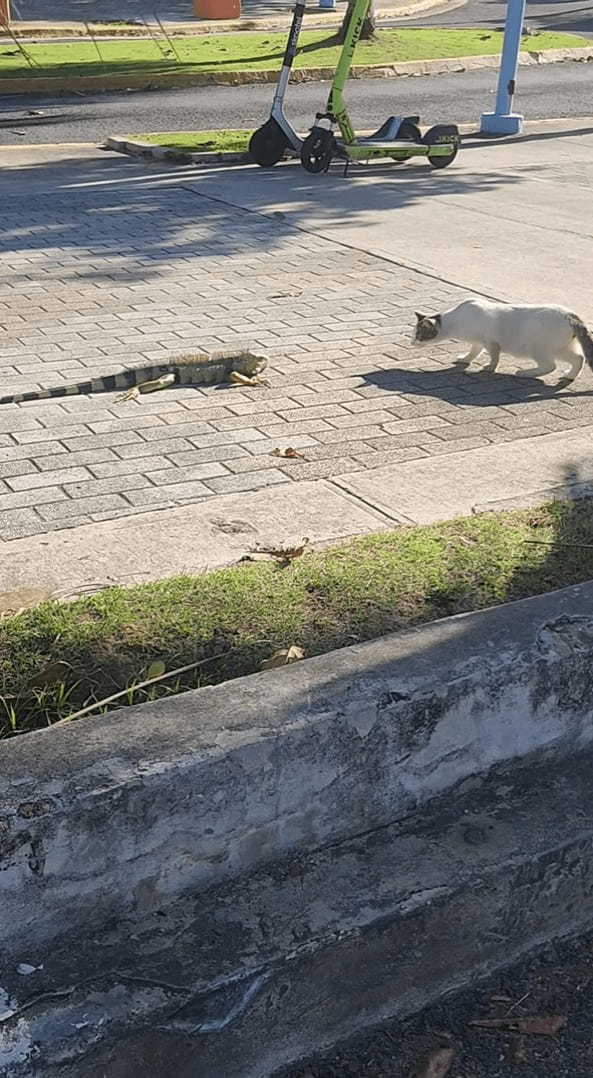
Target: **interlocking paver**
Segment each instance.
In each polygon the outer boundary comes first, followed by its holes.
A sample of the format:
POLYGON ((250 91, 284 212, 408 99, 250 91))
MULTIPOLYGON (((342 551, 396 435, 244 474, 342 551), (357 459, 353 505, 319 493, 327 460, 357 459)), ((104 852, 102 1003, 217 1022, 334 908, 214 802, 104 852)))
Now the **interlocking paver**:
POLYGON ((136 402, 122 402, 112 393, 0 408, 0 540, 280 483, 334 476, 585 425, 593 423, 593 404, 577 396, 556 398, 544 389, 532 400, 534 386, 500 374, 493 376, 451 369, 457 346, 445 344, 425 351, 413 349, 409 338, 415 308, 439 309, 464 297, 464 291, 383 259, 295 230, 284 222, 222 205, 173 184, 163 187, 140 185, 13 193, 0 230, 0 357, 3 390, 71 382, 153 360, 162 362, 191 349, 254 344, 268 352, 270 387, 175 387, 136 402), (272 455, 273 448, 296 448, 305 459, 288 460, 272 455))

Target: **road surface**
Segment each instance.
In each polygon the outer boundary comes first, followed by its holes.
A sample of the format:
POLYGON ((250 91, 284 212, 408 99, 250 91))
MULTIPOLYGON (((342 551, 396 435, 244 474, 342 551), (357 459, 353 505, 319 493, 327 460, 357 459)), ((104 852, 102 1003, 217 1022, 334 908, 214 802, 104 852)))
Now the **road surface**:
MULTIPOLYGON (((257 126, 270 110, 271 86, 251 85, 240 87, 204 87, 165 91, 144 91, 65 96, 61 98, 17 97, 0 99, 0 144, 75 142, 102 142, 107 135, 194 129, 236 128, 257 126), (26 115, 27 110, 41 115, 26 115)), ((449 76, 420 77, 392 80, 353 80, 348 87, 348 100, 354 122, 360 129, 378 126, 389 114, 419 113, 423 123, 448 122, 477 123, 481 112, 491 108, 497 78, 494 69, 449 76)), ((565 118, 592 114, 593 70, 589 64, 564 63, 520 70, 516 106, 529 119, 565 118)), ((327 95, 328 83, 310 83, 292 87, 286 107, 296 127, 306 131, 327 95)))

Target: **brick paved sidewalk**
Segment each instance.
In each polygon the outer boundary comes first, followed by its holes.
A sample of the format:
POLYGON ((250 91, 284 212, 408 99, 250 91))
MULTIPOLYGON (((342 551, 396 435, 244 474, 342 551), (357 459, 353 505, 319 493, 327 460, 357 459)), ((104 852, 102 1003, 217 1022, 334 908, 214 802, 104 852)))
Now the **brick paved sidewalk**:
POLYGON ((146 360, 163 360, 194 349, 250 343, 271 356, 270 388, 170 389, 138 402, 115 403, 116 393, 0 408, 0 536, 2 540, 193 502, 219 494, 353 472, 593 423, 593 406, 574 392, 555 399, 527 384, 510 377, 460 373, 450 369, 451 347, 419 354, 408 342, 415 309, 438 309, 458 301, 466 293, 423 274, 291 228, 279 221, 231 208, 178 187, 146 184, 113 187, 104 185, 16 195, 3 211, 0 235, 0 367, 2 392, 79 380, 146 360), (270 452, 292 445, 307 459, 283 461, 270 452))

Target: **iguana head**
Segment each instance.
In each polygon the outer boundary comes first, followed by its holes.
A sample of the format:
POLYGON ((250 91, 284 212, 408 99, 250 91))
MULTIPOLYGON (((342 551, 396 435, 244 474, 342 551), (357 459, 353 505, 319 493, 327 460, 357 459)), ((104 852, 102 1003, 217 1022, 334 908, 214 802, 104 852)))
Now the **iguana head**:
POLYGON ((241 358, 243 371, 250 376, 254 376, 264 370, 267 366, 267 359, 261 356, 257 356, 246 352, 241 358))

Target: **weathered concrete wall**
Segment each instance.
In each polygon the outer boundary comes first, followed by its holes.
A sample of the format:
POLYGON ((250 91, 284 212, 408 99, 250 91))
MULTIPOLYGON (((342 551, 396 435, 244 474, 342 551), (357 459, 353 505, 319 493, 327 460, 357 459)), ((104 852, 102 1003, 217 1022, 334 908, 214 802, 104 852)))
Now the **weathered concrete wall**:
POLYGON ((573 760, 490 773, 487 778, 467 780, 465 791, 446 794, 406 821, 259 869, 194 896, 186 896, 152 915, 47 949, 42 970, 25 979, 3 961, 2 982, 17 1013, 0 1025, 0 1073, 6 1078, 172 1078, 265 1078, 280 1066, 387 1017, 412 1012, 439 995, 509 962, 537 943, 590 926, 593 916, 593 752, 573 760), (42 1001, 28 1007, 31 996, 42 1001))
POLYGON ((270 672, 3 743, 0 752, 3 780, 0 796, 0 906, 6 913, 0 928, 0 945, 12 954, 25 942, 29 951, 67 930, 78 931, 129 911, 140 917, 186 891, 198 892, 294 852, 314 849, 399 820, 468 777, 485 774, 492 767, 542 750, 560 757, 580 750, 593 741, 593 585, 588 584, 488 611, 454 618, 270 672))

